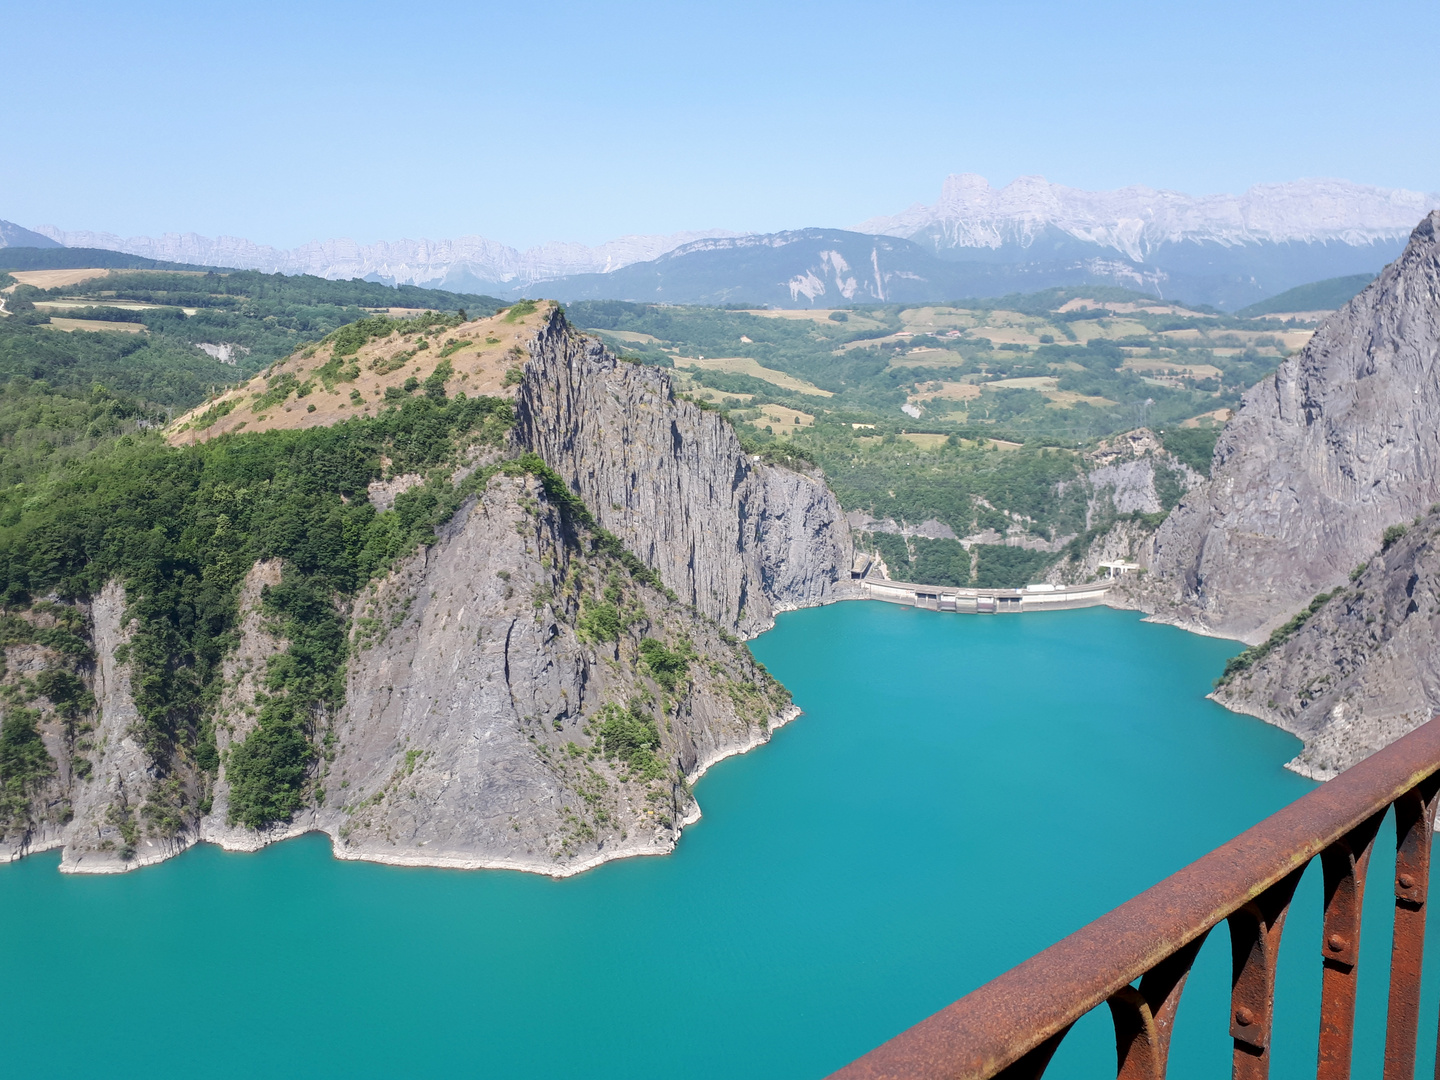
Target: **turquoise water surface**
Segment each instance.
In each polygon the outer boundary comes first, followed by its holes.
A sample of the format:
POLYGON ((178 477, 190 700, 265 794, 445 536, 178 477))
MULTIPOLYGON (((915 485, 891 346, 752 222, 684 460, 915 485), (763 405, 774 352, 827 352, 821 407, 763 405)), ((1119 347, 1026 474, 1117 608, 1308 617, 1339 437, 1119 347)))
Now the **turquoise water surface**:
MULTIPOLYGON (((784 615, 753 647, 806 711, 766 747, 716 766, 696 787, 705 814, 670 857, 623 860, 562 882, 520 873, 402 869, 332 860, 326 840, 311 836, 243 856, 204 846, 157 867, 113 878, 58 875, 54 853, 0 868, 5 1032, 0 1074, 19 1077, 381 1077, 818 1078, 1073 930, 1311 788, 1280 766, 1300 748, 1288 734, 1217 707, 1202 697, 1236 645, 1142 623, 1135 614, 1099 609, 1010 617, 953 616, 864 602, 784 615)), ((1312 1075, 1318 960, 1318 865, 1305 878, 1283 949, 1275 1077, 1312 1075)), ((1173 1077, 1226 1076, 1228 945, 1222 929, 1204 949, 1176 1028, 1173 1077)), ((1104 1008, 1074 1030, 1049 1075, 1113 1077, 1113 1049, 1104 1008)), ((1376 859, 1362 993, 1382 988, 1388 956, 1388 867, 1376 859)), ((1356 1075, 1376 1076, 1374 1022, 1363 1033, 1356 1075)), ((1433 1052, 1435 993, 1428 994, 1421 1057, 1433 1052)))

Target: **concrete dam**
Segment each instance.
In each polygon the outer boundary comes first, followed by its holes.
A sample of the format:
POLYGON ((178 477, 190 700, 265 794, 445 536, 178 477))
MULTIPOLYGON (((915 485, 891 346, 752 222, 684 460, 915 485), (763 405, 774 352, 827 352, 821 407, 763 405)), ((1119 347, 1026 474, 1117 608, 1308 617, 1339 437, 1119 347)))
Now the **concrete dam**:
POLYGON ((1001 614, 1068 609, 1101 605, 1114 581, 1104 579, 1082 586, 1031 585, 1020 589, 990 589, 950 587, 910 583, 866 576, 860 581, 863 597, 932 610, 984 614, 1001 614))

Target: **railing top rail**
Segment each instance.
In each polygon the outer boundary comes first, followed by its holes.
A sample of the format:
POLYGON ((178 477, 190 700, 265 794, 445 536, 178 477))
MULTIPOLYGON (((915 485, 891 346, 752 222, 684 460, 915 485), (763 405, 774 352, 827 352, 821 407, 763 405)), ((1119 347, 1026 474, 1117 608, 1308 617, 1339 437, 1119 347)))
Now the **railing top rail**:
POLYGON ((1247 903, 1440 769, 1440 720, 1432 720, 1117 908, 887 1042, 833 1075, 844 1080, 962 1080, 979 1080, 995 1075, 1247 903))

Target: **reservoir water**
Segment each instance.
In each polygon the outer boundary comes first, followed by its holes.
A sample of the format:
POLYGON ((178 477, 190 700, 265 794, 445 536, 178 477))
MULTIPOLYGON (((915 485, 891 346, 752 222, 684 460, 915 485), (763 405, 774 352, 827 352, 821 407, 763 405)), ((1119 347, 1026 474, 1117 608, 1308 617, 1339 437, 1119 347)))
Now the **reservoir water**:
MULTIPOLYGON (((669 857, 624 860, 562 882, 523 873, 402 869, 332 860, 326 840, 310 836, 246 856, 202 846, 160 866, 113 878, 59 875, 53 852, 0 868, 5 1037, 0 1075, 19 1077, 372 1077, 817 1078, 1113 907, 1312 787, 1280 766, 1300 748, 1290 735, 1207 702, 1203 695, 1237 645, 1142 623, 1135 614, 1098 609, 1012 617, 956 617, 868 602, 786 614, 752 649, 792 691, 806 713, 758 751, 719 764, 696 785, 704 815, 669 857)), ((1317 864, 1302 883, 1282 950, 1274 1077, 1313 1076, 1319 941, 1317 864)), ((1228 1075, 1228 941, 1222 927, 1204 948, 1177 1021, 1171 1076, 1185 1079, 1228 1075)), ((1378 1076, 1379 1028, 1388 960, 1388 864, 1382 847, 1371 878, 1361 992, 1370 1002, 1357 1049, 1356 1076, 1378 1076)), ((1067 1038, 1048 1076, 1114 1077, 1108 1015, 1102 1007, 1067 1038)), ((1436 987, 1427 983, 1421 1046, 1424 1073, 1435 1043, 1436 987)))

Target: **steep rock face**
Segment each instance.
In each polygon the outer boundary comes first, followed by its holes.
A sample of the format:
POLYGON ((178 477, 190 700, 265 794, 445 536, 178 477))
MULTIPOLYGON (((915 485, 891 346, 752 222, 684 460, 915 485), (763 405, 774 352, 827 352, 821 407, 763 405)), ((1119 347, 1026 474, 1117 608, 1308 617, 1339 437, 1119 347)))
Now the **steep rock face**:
MULTIPOLYGON (((1177 499, 1206 482, 1204 477, 1165 449, 1160 437, 1145 427, 1102 440, 1086 457, 1083 483, 1087 494, 1084 537, 1065 536, 1051 550, 1058 550, 1078 540, 1080 544, 1047 570, 1046 581, 1058 584, 1072 584, 1095 578, 1100 561, 1134 561, 1142 551, 1148 552, 1156 526, 1153 519, 1145 521, 1145 516, 1161 514, 1174 505, 1177 499)), ((1057 494, 1063 497, 1070 482, 1066 481, 1057 494)))
POLYGON ((252 565, 241 586, 238 607, 240 623, 237 644, 222 663, 222 688, 213 719, 220 761, 211 793, 211 811, 199 820, 198 839, 221 844, 230 849, 253 850, 263 845, 263 835, 228 822, 231 786, 228 774, 228 751, 252 734, 258 719, 258 696, 262 694, 269 661, 285 652, 288 643, 274 634, 262 610, 264 589, 281 584, 283 567, 281 560, 262 560, 252 565))
POLYGON ((1440 211, 1431 213, 1414 231, 1405 252, 1372 285, 1322 325, 1305 349, 1249 392, 1217 445, 1211 481, 1185 499, 1157 533, 1145 594, 1136 601, 1163 618, 1254 642, 1316 595, 1345 581, 1348 571, 1379 548, 1384 528, 1423 513, 1440 495, 1440 380, 1437 376, 1440 327, 1440 211))
MULTIPOLYGON (((130 665, 125 655, 133 629, 126 614, 127 602, 124 588, 112 581, 87 603, 62 606, 86 617, 91 657, 78 665, 90 701, 72 700, 68 709, 42 695, 32 700, 51 773, 29 800, 28 820, 21 828, 16 821, 0 835, 0 858, 16 858, 32 852, 62 847, 61 871, 99 873, 120 872, 155 863, 181 851, 194 841, 190 835, 168 836, 147 826, 170 810, 183 790, 194 794, 196 775, 184 766, 162 772, 134 733, 140 715, 132 696, 130 665)), ((33 681, 31 689, 39 688, 44 676, 68 670, 64 655, 40 644, 6 648, 6 672, 33 681)), ((63 610, 47 601, 37 605, 22 617, 41 627, 55 623, 42 609, 63 610)))
POLYGON ((1160 439, 1148 428, 1141 428, 1101 441, 1089 457, 1086 479, 1091 491, 1087 507, 1086 526, 1089 530, 1109 518, 1135 514, 1153 514, 1168 510, 1180 493, 1187 492, 1203 483, 1204 477, 1166 451, 1160 439))
MULTIPOLYGON (((256 734, 268 669, 289 648, 264 606, 265 589, 282 581, 280 561, 257 561, 239 586, 235 645, 223 662, 211 713, 218 766, 207 772, 208 726, 195 746, 151 756, 131 686, 127 600, 119 583, 74 606, 44 602, 8 619, 10 679, 27 698, 36 673, 68 664, 95 702, 83 718, 36 700, 37 735, 45 744, 21 813, 0 818, 0 851, 11 857, 61 845, 65 872, 119 872, 164 859, 201 840, 244 851, 311 830, 329 833, 340 856, 418 865, 511 867, 565 875, 617 856, 667 852, 699 810, 688 785, 714 761, 759 745, 795 713, 787 694, 727 631, 767 626, 774 611, 839 598, 849 583, 849 532, 829 490, 812 477, 751 462, 720 419, 675 398, 665 376, 624 365, 577 337, 551 309, 530 350, 529 443, 572 470, 600 455, 581 488, 598 516, 667 576, 667 586, 594 528, 569 500, 551 501, 532 461, 497 463, 487 453, 462 455, 450 479, 474 489, 429 545, 407 557, 355 599, 344 708, 334 715, 317 705, 306 726, 315 755, 292 818, 257 831, 231 820, 230 766, 235 749, 256 734), (70 660, 38 644, 57 618, 87 637, 70 660), (547 372, 554 376, 543 393, 533 385, 547 372)), ((517 320, 514 356, 522 359, 535 327, 517 320)), ((371 487, 370 498, 383 505, 395 491, 371 487)))
POLYGON ((1317 779, 1327 779, 1429 719, 1440 705, 1440 535, 1440 514, 1430 513, 1370 563, 1357 579, 1334 595, 1292 635, 1221 686, 1214 697, 1228 708, 1260 717, 1302 737, 1306 747, 1288 767, 1317 779))
POLYGON ((63 834, 62 870, 96 873, 116 872, 158 862, 186 846, 144 836, 139 815, 160 776, 153 762, 132 732, 140 716, 132 696, 129 664, 116 656, 116 650, 128 644, 132 628, 127 622, 125 589, 111 581, 94 600, 91 608, 93 641, 96 658, 94 683, 97 723, 92 739, 95 759, 90 777, 74 782, 71 798, 74 817, 63 834))
MULTIPOLYGON (((331 835, 338 856, 407 865, 514 868, 565 876, 619 856, 668 853, 700 810, 688 785, 717 760, 758 746, 796 713, 787 695, 720 626, 628 574, 529 477, 500 473, 440 530, 436 544, 413 555, 354 602, 346 704, 336 717, 316 717, 317 766, 306 790, 307 808, 285 823, 255 831, 229 821, 226 753, 252 733, 267 663, 286 649, 261 612, 263 589, 280 581, 279 562, 257 562, 241 585, 239 641, 226 660, 214 720, 221 763, 204 817, 158 838, 149 815, 165 803, 164 784, 197 784, 183 769, 162 776, 132 733, 138 717, 122 652, 129 636, 124 589, 112 583, 91 604, 95 651, 93 767, 87 779, 71 777, 74 756, 57 736, 45 741, 61 768, 36 805, 58 808, 2 842, 8 858, 63 845, 63 872, 117 873, 163 860, 202 840, 244 852, 313 830, 331 835), (618 612, 618 635, 586 636, 582 615, 608 603, 618 612), (679 674, 639 647, 646 638, 665 644, 679 674)), ((790 509, 802 519, 809 508, 802 499, 790 509)))
POLYGON ((516 408, 515 443, 538 454, 566 480, 605 528, 615 533, 686 602, 722 624, 750 635, 771 626, 774 612, 850 596, 851 542, 843 511, 821 479, 750 460, 730 427, 718 415, 676 398, 666 372, 619 361, 595 340, 574 333, 557 310, 533 339, 516 408))
POLYGON ((347 700, 323 741, 333 747, 318 779, 321 805, 271 832, 219 838, 227 847, 248 848, 316 828, 333 836, 337 856, 401 864, 529 869, 563 876, 618 856, 667 853, 699 810, 687 785, 716 760, 766 742, 772 729, 792 716, 787 697, 718 627, 634 579, 575 534, 533 479, 499 476, 448 525, 432 548, 418 554, 356 600, 356 650, 347 672, 347 700), (654 723, 654 765, 616 755, 602 734, 608 717, 635 716, 631 704, 654 723), (586 641, 576 622, 606 588, 621 590, 622 629, 616 641, 586 641), (686 675, 668 690, 637 646, 646 636, 694 651, 686 675))

